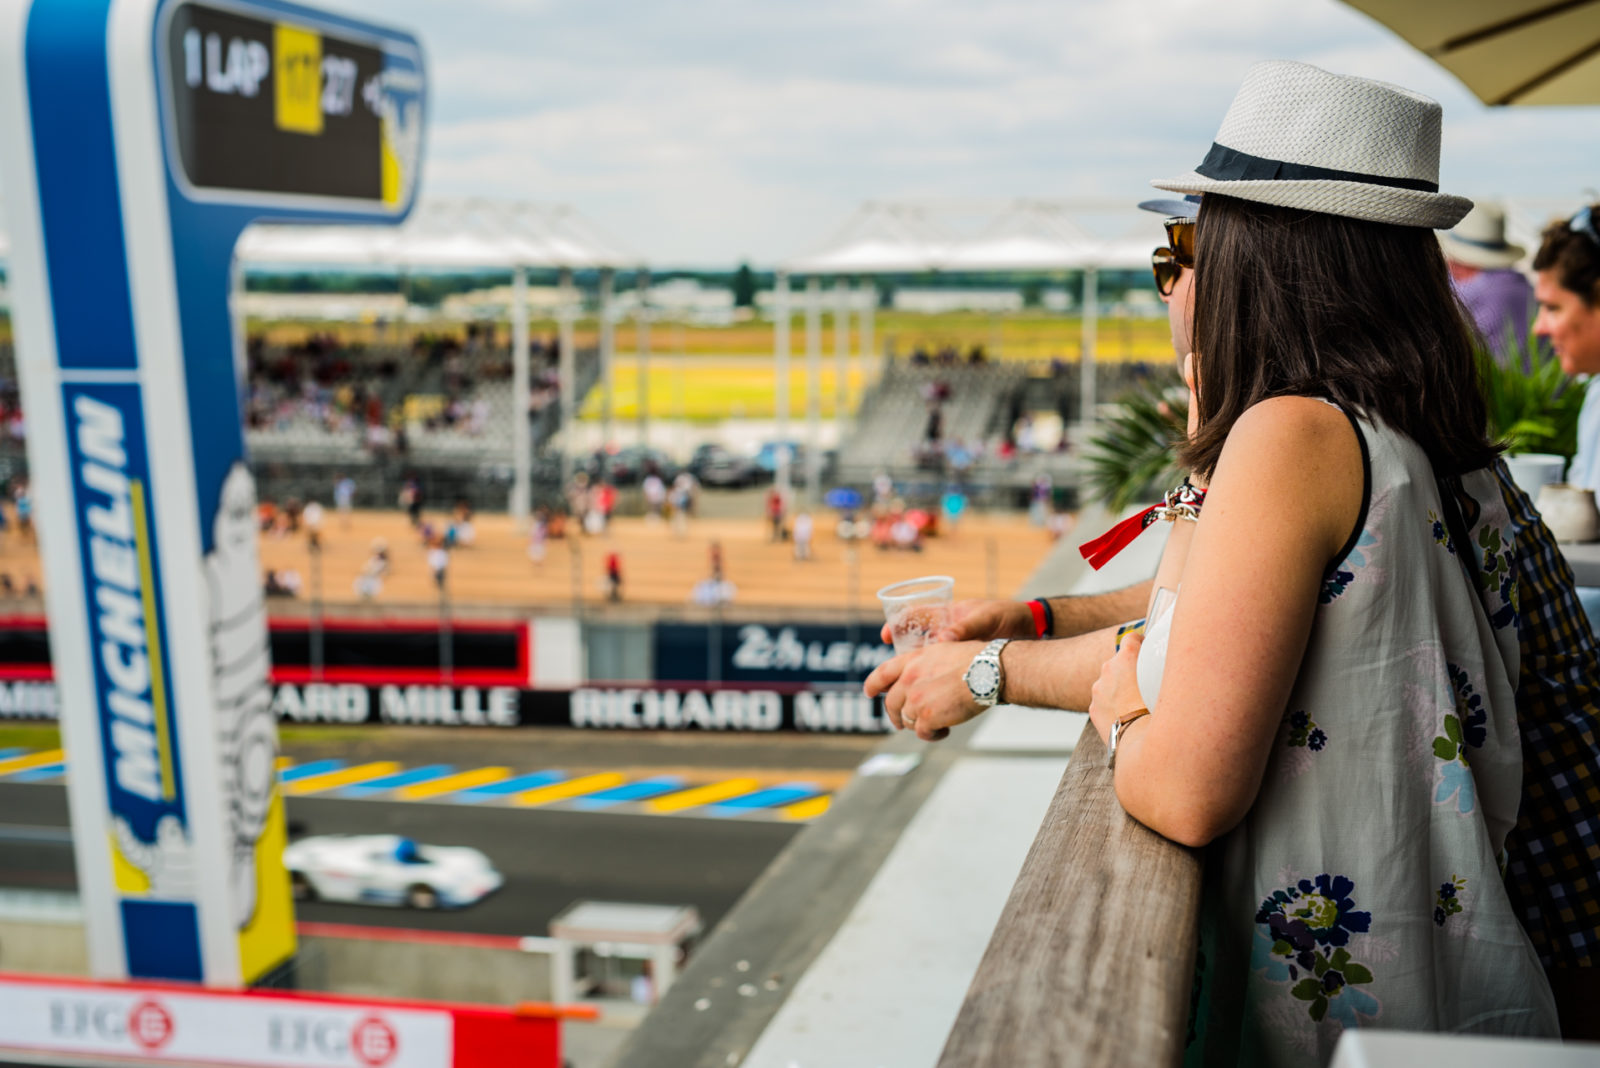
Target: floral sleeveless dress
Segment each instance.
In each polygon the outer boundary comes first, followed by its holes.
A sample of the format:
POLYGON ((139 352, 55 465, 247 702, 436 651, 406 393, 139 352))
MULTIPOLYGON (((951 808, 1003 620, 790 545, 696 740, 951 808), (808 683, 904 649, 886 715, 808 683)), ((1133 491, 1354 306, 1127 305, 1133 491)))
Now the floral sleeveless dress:
MULTIPOLYGON (((1502 881, 1503 844, 1518 815, 1522 767, 1514 695, 1518 664, 1516 569, 1508 514, 1490 470, 1465 475, 1449 518, 1426 454, 1412 440, 1381 425, 1353 419, 1366 461, 1367 487, 1358 533, 1326 575, 1301 671, 1280 725, 1259 795, 1242 824, 1208 848, 1187 1064, 1325 1065, 1345 1028, 1556 1036, 1555 1007, 1539 961, 1514 914, 1502 881), (1462 555, 1477 565, 1471 578, 1462 555)), ((1139 682, 1148 706, 1156 703, 1172 614, 1152 622, 1140 656, 1139 682)))

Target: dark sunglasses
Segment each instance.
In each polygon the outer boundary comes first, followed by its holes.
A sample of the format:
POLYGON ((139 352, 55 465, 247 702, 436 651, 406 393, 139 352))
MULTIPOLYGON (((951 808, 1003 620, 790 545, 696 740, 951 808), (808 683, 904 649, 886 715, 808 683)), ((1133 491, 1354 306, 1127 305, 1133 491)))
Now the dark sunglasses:
POLYGON ((1593 214, 1593 206, 1585 206, 1576 213, 1568 222, 1568 228, 1573 232, 1585 235, 1592 242, 1600 248, 1600 231, 1597 227, 1593 214))
POLYGON ((1154 250, 1151 260, 1152 271, 1158 293, 1164 297, 1170 297, 1184 269, 1173 249, 1166 247, 1161 247, 1154 250))
POLYGON ((1185 268, 1192 269, 1194 265, 1194 246, 1195 220, 1187 217, 1170 217, 1164 223, 1168 238, 1168 245, 1156 249, 1152 254, 1152 270, 1158 292, 1164 297, 1170 296, 1185 268))
POLYGON ((1195 239, 1195 219, 1184 216, 1167 218, 1164 224, 1168 240, 1168 247, 1175 255, 1180 266, 1192 269, 1194 265, 1195 239))

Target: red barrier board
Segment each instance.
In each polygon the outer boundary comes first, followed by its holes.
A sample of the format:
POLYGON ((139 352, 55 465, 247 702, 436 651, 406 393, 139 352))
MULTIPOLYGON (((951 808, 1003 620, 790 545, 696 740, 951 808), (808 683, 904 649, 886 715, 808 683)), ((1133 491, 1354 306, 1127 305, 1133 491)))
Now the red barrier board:
POLYGON ((585 1014, 537 1004, 508 1008, 277 991, 221 991, 177 984, 118 983, 0 973, 0 1052, 10 1050, 178 1065, 207 1064, 270 1068, 559 1068, 561 1017, 585 1014))

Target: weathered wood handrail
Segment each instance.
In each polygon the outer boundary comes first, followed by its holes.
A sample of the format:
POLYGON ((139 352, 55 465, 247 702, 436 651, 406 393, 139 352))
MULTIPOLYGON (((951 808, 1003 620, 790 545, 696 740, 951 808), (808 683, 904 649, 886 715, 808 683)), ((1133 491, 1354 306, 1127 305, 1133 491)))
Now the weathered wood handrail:
POLYGON ((940 1058, 940 1068, 1050 1066, 1177 1065, 1186 1039, 1196 944, 1201 875, 1200 855, 1159 836, 1129 817, 1116 799, 1102 741, 1092 724, 1087 724, 995 930, 940 1058))

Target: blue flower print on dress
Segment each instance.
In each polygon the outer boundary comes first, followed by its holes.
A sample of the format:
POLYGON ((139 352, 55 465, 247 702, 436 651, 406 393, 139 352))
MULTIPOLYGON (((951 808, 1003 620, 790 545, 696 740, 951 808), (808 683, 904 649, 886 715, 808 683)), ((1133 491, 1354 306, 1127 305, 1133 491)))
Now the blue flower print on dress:
POLYGON ((1303 879, 1266 897, 1255 917, 1257 926, 1250 967, 1271 982, 1292 982, 1291 997, 1307 1003, 1307 1012, 1315 1023, 1330 1017, 1349 1027, 1359 1026, 1361 1018, 1376 1019, 1381 1006, 1369 992, 1357 988, 1375 981, 1370 968, 1354 960, 1346 946, 1352 934, 1370 931, 1371 913, 1355 909, 1353 881, 1344 876, 1324 873, 1313 880, 1303 879))
POLYGON ((1439 781, 1435 791, 1434 800, 1437 804, 1447 803, 1454 797, 1459 814, 1466 815, 1472 813, 1475 807, 1475 782, 1470 771, 1464 763, 1454 761, 1441 766, 1439 781))
POLYGON ((1431 534, 1434 541, 1444 547, 1453 556, 1457 552, 1446 524, 1436 512, 1430 509, 1427 514, 1431 525, 1431 534))
POLYGON ((1519 603, 1519 589, 1516 579, 1516 563, 1513 540, 1496 526, 1486 523, 1477 532, 1477 543, 1483 554, 1477 576, 1491 625, 1496 629, 1503 629, 1516 623, 1519 603))
POLYGON ((1319 604, 1328 605, 1346 591, 1355 578, 1354 572, 1340 568, 1336 568, 1324 580, 1319 596, 1319 604))
MULTIPOLYGON (((1371 569, 1374 548, 1378 545, 1380 538, 1376 521, 1382 517, 1387 502, 1383 501, 1372 508, 1370 518, 1373 523, 1363 530, 1352 548, 1325 577, 1319 595, 1319 604, 1329 604, 1343 594, 1356 580, 1358 575, 1371 569)), ((1372 569, 1374 577, 1381 581, 1380 569, 1372 569)))
POLYGON ((1449 917, 1461 913, 1463 909, 1459 893, 1466 887, 1466 879, 1452 874, 1450 881, 1441 883, 1436 894, 1436 906, 1434 912, 1434 921, 1437 926, 1444 927, 1449 917))
POLYGON ((1461 723, 1463 745, 1475 749, 1480 748, 1487 742, 1487 710, 1483 704, 1482 696, 1477 693, 1466 670, 1452 663, 1447 663, 1447 672, 1454 695, 1457 715, 1461 723))
POLYGON ((1313 942, 1326 946, 1345 946, 1351 933, 1367 933, 1371 923, 1371 913, 1356 910, 1352 896, 1354 882, 1345 876, 1324 873, 1313 879, 1300 879, 1292 886, 1276 891, 1263 901, 1255 917, 1255 923, 1272 925, 1273 915, 1287 918, 1279 927, 1288 933, 1290 921, 1300 921, 1313 942))
POLYGON ((1251 971, 1259 973, 1266 979, 1273 982, 1285 982, 1292 978, 1293 967, 1284 958, 1274 953, 1275 938, 1268 930, 1258 925, 1254 930, 1250 967, 1251 971))
POLYGON ((1438 780, 1434 794, 1434 802, 1441 805, 1455 799, 1457 811, 1463 815, 1471 814, 1476 806, 1475 781, 1469 767, 1468 750, 1481 747, 1487 740, 1487 712, 1466 671, 1448 662, 1446 666, 1456 707, 1444 715, 1443 734, 1432 739, 1432 752, 1440 763, 1438 780))
MULTIPOLYGON (((1328 969, 1322 977, 1323 998, 1312 998, 1310 1011, 1313 1019, 1318 1019, 1317 1008, 1322 1000, 1326 1001, 1325 1017, 1339 1021, 1347 1029, 1361 1026, 1360 1017, 1375 1019, 1380 1013, 1379 1001, 1369 993, 1352 984, 1351 972, 1359 969, 1359 974, 1372 975, 1364 966, 1346 961, 1342 970, 1331 962, 1328 969)), ((1345 950, 1335 952, 1335 960, 1341 954, 1349 958, 1345 950)))
POLYGON ((1288 732, 1285 744, 1292 748, 1306 748, 1314 752, 1321 752, 1327 744, 1328 736, 1304 710, 1291 713, 1287 718, 1288 732))

